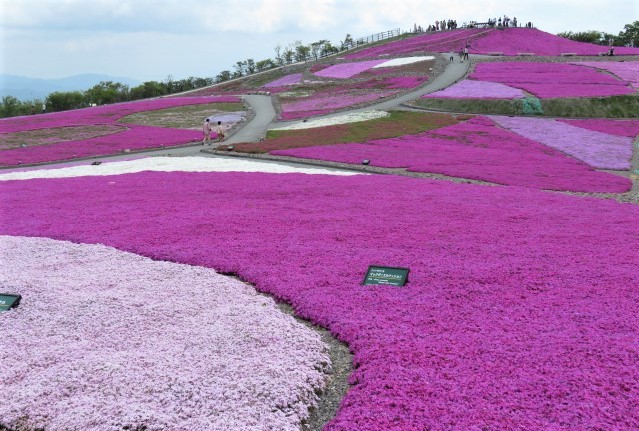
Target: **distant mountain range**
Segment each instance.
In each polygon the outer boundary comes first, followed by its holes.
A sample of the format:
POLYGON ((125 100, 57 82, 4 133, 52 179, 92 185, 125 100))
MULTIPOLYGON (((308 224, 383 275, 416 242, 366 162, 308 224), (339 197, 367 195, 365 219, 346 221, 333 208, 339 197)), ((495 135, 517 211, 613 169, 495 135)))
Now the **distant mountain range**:
POLYGON ((4 74, 0 74, 0 97, 9 96, 13 96, 22 101, 37 99, 44 100, 50 93, 58 91, 83 91, 88 89, 103 81, 109 81, 118 82, 133 87, 140 85, 140 81, 134 79, 123 77, 119 77, 97 74, 83 74, 65 78, 53 79, 43 79, 4 74))

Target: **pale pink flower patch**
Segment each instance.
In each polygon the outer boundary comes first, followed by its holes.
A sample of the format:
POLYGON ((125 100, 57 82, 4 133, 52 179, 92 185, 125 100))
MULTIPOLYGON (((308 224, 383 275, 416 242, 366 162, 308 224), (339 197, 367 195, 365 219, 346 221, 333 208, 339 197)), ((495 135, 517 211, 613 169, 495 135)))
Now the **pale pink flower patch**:
MULTIPOLYGON (((162 430, 280 430, 297 431, 317 398, 315 391, 321 389, 330 360, 318 335, 279 310, 272 299, 257 294, 253 287, 205 268, 153 260, 100 245, 82 245, 42 238, 7 237, 0 237, 0 286, 24 296, 18 308, 0 313, 3 347, 0 351, 0 424, 13 429, 79 430, 88 431, 135 429, 162 430)), ((205 254, 222 252, 211 248, 205 254)))
POLYGON ((344 79, 349 78, 376 66, 386 62, 386 60, 370 60, 372 61, 367 61, 347 63, 339 63, 315 72, 315 75, 328 78, 337 78, 344 79))

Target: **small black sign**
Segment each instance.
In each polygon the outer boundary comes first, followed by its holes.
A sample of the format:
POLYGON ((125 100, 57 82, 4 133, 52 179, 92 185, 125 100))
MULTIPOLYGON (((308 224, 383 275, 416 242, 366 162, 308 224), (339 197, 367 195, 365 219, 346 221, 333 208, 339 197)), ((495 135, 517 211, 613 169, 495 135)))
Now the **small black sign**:
POLYGON ((21 299, 21 295, 15 294, 0 293, 0 311, 5 311, 11 308, 17 307, 21 299))
POLYGON ((409 268, 389 267, 371 265, 369 267, 362 285, 382 285, 403 286, 407 283, 408 279, 409 268))

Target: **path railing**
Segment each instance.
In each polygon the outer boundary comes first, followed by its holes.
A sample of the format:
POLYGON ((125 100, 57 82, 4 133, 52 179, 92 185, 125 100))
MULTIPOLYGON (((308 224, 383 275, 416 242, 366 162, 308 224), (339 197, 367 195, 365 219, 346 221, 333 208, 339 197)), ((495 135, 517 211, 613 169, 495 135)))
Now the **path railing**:
POLYGON ((399 36, 401 32, 400 28, 396 28, 388 31, 378 33, 364 37, 353 40, 353 42, 349 44, 344 46, 345 49, 351 49, 367 43, 375 42, 394 37, 399 36))

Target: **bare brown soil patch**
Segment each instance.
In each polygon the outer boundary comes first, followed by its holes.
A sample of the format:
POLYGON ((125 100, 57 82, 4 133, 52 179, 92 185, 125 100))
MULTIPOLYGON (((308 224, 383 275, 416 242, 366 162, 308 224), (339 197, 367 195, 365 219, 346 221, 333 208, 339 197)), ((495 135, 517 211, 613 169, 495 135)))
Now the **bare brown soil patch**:
POLYGON ((0 150, 6 150, 19 148, 23 147, 47 145, 70 141, 83 140, 118 133, 126 130, 127 128, 123 126, 109 125, 89 125, 85 126, 73 126, 54 128, 50 128, 28 131, 0 134, 0 150))
POLYGON ((215 103, 183 106, 171 108, 141 112, 124 117, 119 120, 120 123, 124 123, 150 126, 196 130, 201 130, 204 119, 211 116, 223 114, 231 112, 241 112, 245 111, 243 104, 239 103, 215 103))

